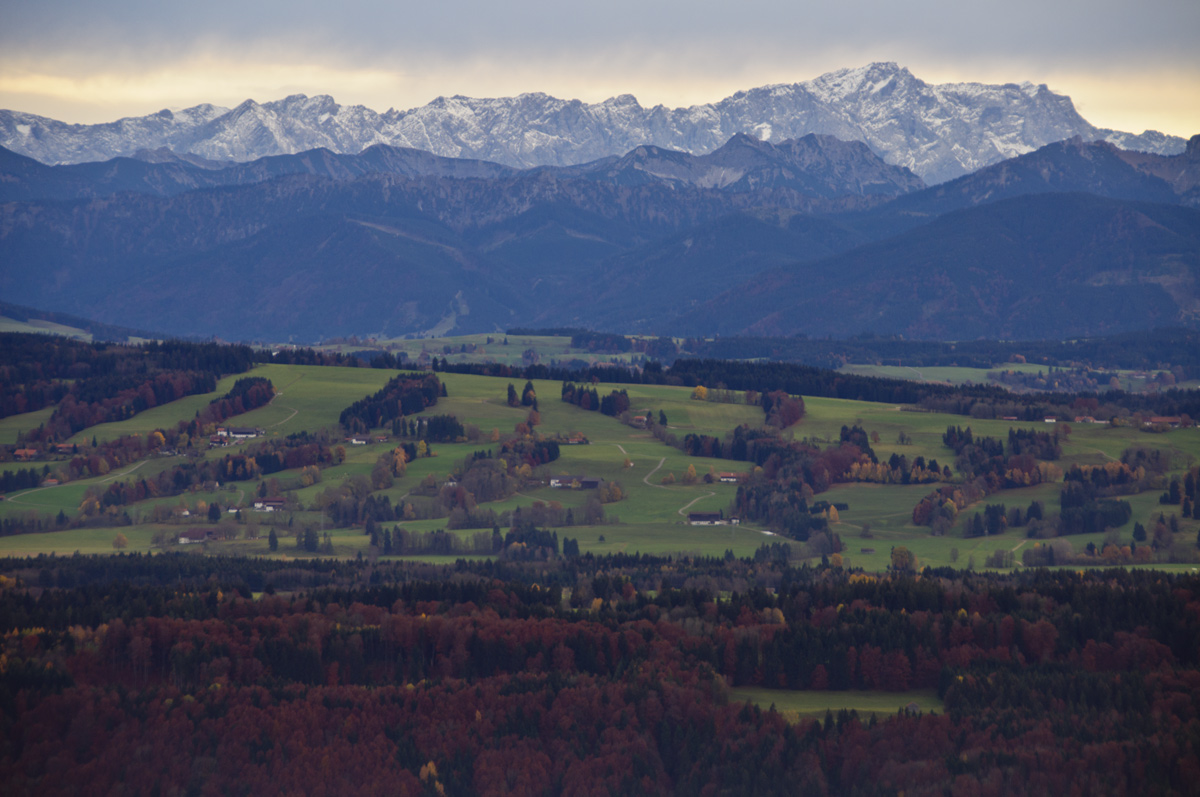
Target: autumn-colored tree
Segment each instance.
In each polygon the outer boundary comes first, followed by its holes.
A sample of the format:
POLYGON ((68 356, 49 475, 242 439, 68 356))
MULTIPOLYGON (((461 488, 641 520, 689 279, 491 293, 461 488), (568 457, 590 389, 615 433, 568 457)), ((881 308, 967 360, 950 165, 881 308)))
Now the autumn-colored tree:
POLYGON ((682 480, 684 484, 692 485, 696 483, 698 479, 697 473, 694 464, 689 464, 686 472, 682 480))
POLYGON ((371 483, 373 488, 377 490, 388 489, 393 485, 394 481, 392 472, 393 468, 393 456, 389 453, 385 453, 378 458, 373 467, 371 473, 371 483))
POLYGON ((697 385, 692 392, 691 398, 701 401, 707 401, 708 392, 707 388, 702 385, 697 385))
POLYGON ((917 559, 908 549, 902 546, 897 546, 892 549, 891 556, 891 567, 894 572, 910 572, 915 570, 917 566, 917 559))
POLYGON ((406 472, 408 460, 407 455, 403 447, 398 447, 392 451, 392 471, 395 476, 404 476, 406 472))
POLYGON ((112 541, 112 546, 114 549, 121 550, 127 548, 129 543, 127 537, 122 533, 118 533, 112 541))

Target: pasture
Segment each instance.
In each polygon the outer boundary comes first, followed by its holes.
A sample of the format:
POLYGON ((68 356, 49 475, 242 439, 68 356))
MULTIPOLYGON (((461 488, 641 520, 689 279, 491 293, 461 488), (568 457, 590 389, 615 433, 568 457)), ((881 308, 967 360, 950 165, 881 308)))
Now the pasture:
POLYGON ((454 364, 486 361, 518 366, 535 362, 547 364, 556 361, 565 363, 576 359, 591 363, 629 363, 633 355, 629 353, 613 354, 594 354, 584 349, 572 347, 570 335, 509 335, 502 333, 481 333, 475 334, 429 338, 381 338, 365 343, 342 342, 320 347, 324 349, 348 353, 357 351, 382 349, 406 357, 406 365, 426 365, 433 356, 454 364))
MULTIPOLYGON (((709 472, 750 472, 752 464, 689 456, 658 441, 648 431, 560 401, 561 382, 535 379, 542 435, 585 434, 589 445, 562 446, 560 459, 542 468, 542 475, 592 476, 621 483, 624 500, 604 505, 608 524, 559 527, 558 536, 577 538, 582 552, 722 555, 727 550, 746 557, 764 543, 784 541, 751 526, 688 526, 688 511, 730 512, 737 485, 702 481, 709 472), (697 483, 683 484, 689 465, 696 469, 697 483)), ((392 450, 394 442, 345 447, 345 461, 323 470, 319 483, 299 488, 297 472, 283 471, 267 478, 289 490, 304 510, 265 516, 247 508, 262 486, 259 480, 232 483, 217 490, 144 501, 126 508, 135 525, 0 539, 0 552, 109 552, 117 530, 127 535, 130 550, 150 550, 155 532, 166 531, 169 537, 197 524, 197 518, 150 522, 156 507, 195 508, 201 502, 244 508, 236 540, 206 543, 203 551, 267 556, 267 529, 275 524, 281 537, 277 556, 297 556, 294 534, 307 524, 329 534, 336 556, 367 554, 367 541, 360 528, 334 528, 324 513, 310 509, 324 491, 369 473, 378 457, 392 450)), ((982 568, 989 553, 1010 550, 1019 563, 1022 549, 1039 543, 1017 528, 992 537, 963 539, 964 525, 989 502, 1024 507, 1037 499, 1056 512, 1059 486, 1051 484, 1002 492, 962 511, 946 536, 937 537, 911 523, 912 507, 933 487, 910 485, 839 484, 819 497, 849 505, 830 529, 843 541, 843 565, 877 572, 888 567, 892 546, 903 545, 915 554, 920 565, 982 568)), ((948 425, 970 426, 976 434, 1006 439, 1009 428, 1051 428, 1043 425, 911 411, 896 405, 805 397, 807 415, 784 434, 822 446, 838 441, 842 426, 861 425, 875 440, 872 446, 882 461, 895 454, 953 465, 953 454, 940 440, 948 425)), ((256 426, 273 438, 335 427, 340 412, 351 403, 380 389, 395 372, 377 369, 266 364, 250 372, 271 379, 278 393, 271 404, 227 421, 229 426, 256 426)), ((492 433, 502 439, 528 418, 529 407, 506 405, 508 383, 521 392, 525 380, 439 373, 449 394, 424 414, 451 414, 480 432, 474 441, 431 445, 433 455, 409 463, 407 473, 377 495, 398 504, 429 475, 442 482, 476 451, 498 448, 492 433)), ((688 387, 594 384, 600 397, 615 389, 628 391, 632 414, 664 413, 670 433, 723 436, 740 424, 760 426, 765 418, 759 406, 694 400, 688 387)), ((1136 445, 1169 450, 1176 474, 1200 458, 1200 432, 1194 429, 1155 434, 1136 429, 1072 424, 1059 465, 1104 463, 1136 445)), ((162 456, 102 476, 13 494, 0 504, 0 518, 31 512, 76 514, 89 488, 103 489, 112 480, 152 476, 182 460, 162 456)), ((173 426, 228 390, 237 377, 226 377, 212 394, 190 397, 146 411, 126 421, 85 429, 76 440, 105 439, 173 426)), ((489 506, 497 512, 553 501, 580 514, 588 493, 544 486, 530 488, 489 506)), ((1128 524, 1110 533, 1067 538, 1075 549, 1113 537, 1128 541, 1135 521, 1148 528, 1161 510, 1156 492, 1129 497, 1135 513, 1128 524)), ((46 420, 50 409, 0 420, 0 435, 12 437, 46 420)), ((414 532, 445 528, 444 518, 402 523, 414 532)), ((1181 535, 1195 537, 1200 522, 1182 521, 1181 535)), ((223 457, 230 449, 199 452, 201 457, 223 457)), ((467 538, 478 529, 455 532, 467 538)))
POLYGON ((859 691, 855 690, 831 691, 780 690, 749 687, 738 687, 729 690, 729 701, 745 701, 765 709, 773 706, 785 719, 794 722, 802 718, 823 720, 827 712, 856 711, 863 722, 873 715, 882 718, 896 714, 913 702, 922 713, 943 712, 945 707, 934 690, 913 690, 902 692, 859 691))

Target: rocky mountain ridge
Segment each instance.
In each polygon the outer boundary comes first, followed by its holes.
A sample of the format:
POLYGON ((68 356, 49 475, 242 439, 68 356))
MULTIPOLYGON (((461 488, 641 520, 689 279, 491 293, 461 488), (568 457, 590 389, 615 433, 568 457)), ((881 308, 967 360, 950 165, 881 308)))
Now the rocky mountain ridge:
POLYGON ((72 125, 16 111, 0 111, 0 146, 52 165, 104 160, 162 147, 216 161, 242 161, 321 148, 353 155, 375 144, 417 148, 440 156, 484 160, 518 168, 575 165, 626 153, 643 145, 704 155, 716 150, 740 132, 775 144, 814 133, 867 144, 890 164, 907 167, 929 183, 940 183, 1062 139, 1109 140, 1126 149, 1171 155, 1183 151, 1184 140, 1151 131, 1138 135, 1097 128, 1078 115, 1070 99, 1040 84, 928 84, 894 63, 874 63, 861 68, 837 70, 806 82, 761 87, 737 93, 715 103, 682 108, 644 107, 629 94, 592 104, 535 93, 496 99, 441 97, 422 107, 378 113, 363 106, 341 106, 330 97, 297 95, 261 104, 248 100, 232 110, 206 105, 96 125, 72 125))

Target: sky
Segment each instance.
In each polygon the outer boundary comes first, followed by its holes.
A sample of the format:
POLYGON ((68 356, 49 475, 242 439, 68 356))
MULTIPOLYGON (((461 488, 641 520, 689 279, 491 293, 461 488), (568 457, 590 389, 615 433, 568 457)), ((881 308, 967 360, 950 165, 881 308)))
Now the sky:
POLYGON ((643 105, 683 106, 716 101, 744 88, 808 80, 831 70, 893 60, 926 82, 1041 83, 1072 98, 1081 114, 1095 125, 1137 133, 1147 129, 1188 137, 1200 131, 1200 1, 1191 0, 1009 0, 1005 3, 970 0, 801 0, 683 1, 623 0, 584 4, 566 0, 451 0, 414 2, 279 0, 211 0, 183 3, 167 0, 0 0, 0 106, 75 123, 95 123, 206 103, 232 107, 249 98, 263 103, 293 94, 329 94, 341 104, 361 104, 378 111, 418 107, 440 96, 498 97, 536 91, 594 103, 619 94, 634 94, 643 105))

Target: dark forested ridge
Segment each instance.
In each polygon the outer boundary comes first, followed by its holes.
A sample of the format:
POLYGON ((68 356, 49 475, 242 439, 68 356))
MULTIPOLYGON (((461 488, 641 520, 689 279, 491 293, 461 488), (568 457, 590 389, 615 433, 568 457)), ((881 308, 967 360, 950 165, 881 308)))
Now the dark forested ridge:
POLYGON ((495 794, 522 793, 659 794, 728 793, 785 794, 948 793, 1188 793, 1200 771, 1200 582, 1160 573, 1040 571, 1008 576, 941 571, 877 577, 830 568, 786 567, 767 555, 750 560, 568 555, 528 564, 496 561, 439 565, 322 561, 276 562, 176 556, 0 560, 0 624, 5 632, 0 687, 0 778, 12 794, 60 792, 86 781, 98 791, 186 792, 190 790, 495 794), (827 693, 834 705, 841 690, 936 689, 945 712, 898 709, 870 719, 850 712, 792 719, 735 700, 729 689, 746 686, 827 693))
POLYGON ((926 339, 1073 337, 1173 325, 1193 326, 1198 247, 1195 172, 1200 139, 1179 156, 1159 157, 1076 141, 1056 144, 922 192, 912 173, 884 163, 862 144, 812 135, 775 145, 740 134, 709 155, 698 157, 648 146, 586 165, 520 170, 378 146, 354 157, 316 151, 213 170, 183 163, 149 164, 122 158, 110 164, 49 167, 0 154, 0 180, 14 201, 0 205, 0 250, 15 267, 0 273, 0 290, 14 301, 76 314, 95 311, 108 323, 131 323, 173 334, 263 340, 316 340, 333 336, 426 334, 435 329, 486 333, 515 325, 567 326, 661 334, 899 334, 926 339), (344 263, 355 262, 356 280, 344 280, 344 263))
POLYGON ((922 226, 829 258, 766 270, 685 314, 672 326, 676 334, 824 335, 895 334, 930 340, 997 338, 1020 340, 1100 335, 1179 324, 1195 325, 1190 309, 1160 283, 1178 278, 1193 280, 1200 271, 1200 210, 1172 205, 1117 200, 1081 193, 1020 196, 942 215, 922 226))
POLYGON ((793 337, 721 337, 713 339, 689 339, 680 344, 680 350, 696 357, 727 360, 764 359, 796 362, 817 367, 835 369, 846 363, 896 365, 916 367, 951 366, 988 369, 1019 361, 1063 368, 1084 366, 1093 369, 1169 370, 1178 367, 1185 379, 1200 373, 1200 331, 1180 328, 1164 328, 1096 337, 1020 341, 990 340, 924 341, 895 336, 865 335, 842 338, 797 336, 793 337))

